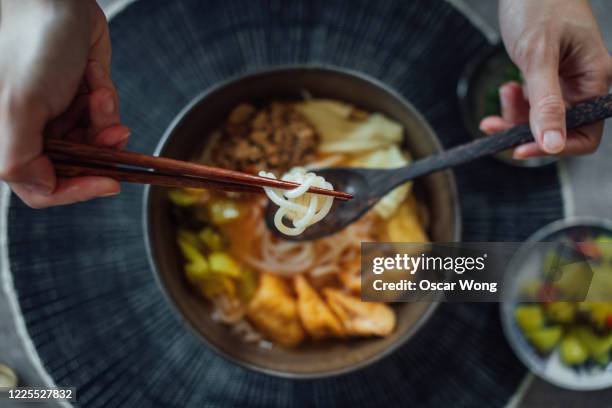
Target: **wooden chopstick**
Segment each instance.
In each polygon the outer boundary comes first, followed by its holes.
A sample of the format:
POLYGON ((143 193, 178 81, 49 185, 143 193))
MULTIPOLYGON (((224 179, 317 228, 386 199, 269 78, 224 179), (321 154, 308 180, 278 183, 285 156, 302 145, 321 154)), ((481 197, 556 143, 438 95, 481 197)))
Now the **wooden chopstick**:
POLYGON ((160 174, 144 170, 122 168, 122 169, 101 166, 89 165, 69 164, 61 162, 54 162, 54 166, 58 177, 66 177, 97 176, 113 178, 118 181, 143 184, 151 184, 165 187, 194 188, 200 188, 220 190, 231 192, 262 193, 263 189, 259 187, 214 181, 189 177, 187 176, 179 178, 175 176, 160 174))
MULTIPOLYGON (((45 150, 55 163, 59 174, 65 177, 72 177, 82 175, 91 175, 111 177, 121 181, 160 185, 170 187, 188 187, 213 188, 228 191, 235 191, 263 193, 263 186, 284 189, 295 189, 299 184, 250 174, 161 157, 150 156, 138 153, 75 143, 53 139, 47 139, 45 145, 45 150), (118 165, 130 166, 134 168, 116 167, 118 165)), ((341 200, 351 199, 353 195, 343 192, 313 187, 307 191, 317 194, 331 196, 341 200)))

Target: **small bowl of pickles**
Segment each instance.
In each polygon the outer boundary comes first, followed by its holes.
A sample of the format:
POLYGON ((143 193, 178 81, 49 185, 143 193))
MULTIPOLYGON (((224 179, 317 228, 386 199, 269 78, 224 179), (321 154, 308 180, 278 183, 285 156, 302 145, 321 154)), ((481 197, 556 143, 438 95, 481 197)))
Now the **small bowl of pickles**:
MULTIPOLYGON (((467 65, 458 82, 457 93, 463 121, 465 127, 473 138, 480 138, 488 136, 479 129, 479 122, 485 117, 492 115, 501 115, 501 109, 499 89, 502 84, 511 81, 523 83, 523 79, 519 69, 515 66, 506 52, 502 43, 488 47, 467 65)), ((551 156, 530 158, 525 160, 517 160, 512 157, 513 149, 509 149, 493 155, 495 158, 507 164, 520 167, 539 167, 554 163, 557 159, 551 156)))
POLYGON ((518 356, 534 373, 550 383, 571 390, 595 390, 612 387, 612 221, 582 218, 570 220, 561 220, 544 227, 529 238, 510 261, 506 275, 505 289, 501 305, 501 315, 503 327, 510 344, 518 356))

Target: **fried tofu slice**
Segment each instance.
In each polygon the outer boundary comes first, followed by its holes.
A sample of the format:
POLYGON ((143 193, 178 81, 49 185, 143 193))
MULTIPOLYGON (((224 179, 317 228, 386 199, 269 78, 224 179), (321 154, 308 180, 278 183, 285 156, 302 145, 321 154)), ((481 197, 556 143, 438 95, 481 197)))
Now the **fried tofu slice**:
POLYGON ((342 323, 348 335, 357 336, 386 336, 393 332, 396 324, 396 317, 394 312, 388 305, 378 302, 363 302, 358 298, 348 294, 338 289, 326 288, 323 292, 329 306, 342 323))
POLYGON ((361 278, 360 274, 356 274, 349 271, 341 270, 338 275, 341 282, 343 286, 351 292, 357 294, 361 293, 361 278))
POLYGON ((300 323, 298 312, 297 303, 290 292, 286 284, 281 278, 269 273, 265 273, 261 275, 259 286, 248 305, 246 315, 248 319, 260 332, 266 338, 282 346, 289 347, 294 347, 301 343, 305 336, 305 332, 300 323))
POLYGON ((338 274, 339 279, 344 287, 355 294, 359 294, 361 291, 361 276, 360 272, 361 268, 361 261, 360 257, 356 256, 345 262, 341 265, 340 270, 338 274))
POLYGON ((342 324, 320 297, 304 276, 299 275, 294 278, 294 287, 298 297, 297 303, 299 315, 302 323, 307 333, 314 339, 322 339, 332 337, 340 337, 344 336, 344 330, 342 324))

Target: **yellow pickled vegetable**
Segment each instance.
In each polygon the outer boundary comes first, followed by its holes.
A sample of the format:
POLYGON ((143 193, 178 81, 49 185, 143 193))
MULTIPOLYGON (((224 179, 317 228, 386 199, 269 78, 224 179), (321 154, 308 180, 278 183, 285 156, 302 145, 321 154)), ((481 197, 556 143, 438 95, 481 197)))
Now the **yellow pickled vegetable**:
POLYGON ((585 362, 588 357, 588 353, 586 348, 576 337, 572 335, 568 335, 561 341, 560 348, 560 355, 563 362, 568 365, 579 365, 585 362))
POLYGON ((570 302, 551 302, 545 305, 545 313, 547 318, 554 322, 561 323, 572 323, 575 319, 576 311, 576 307, 574 303, 570 302))
POLYGON ((593 359, 600 362, 605 361, 605 357, 610 355, 612 348, 612 334, 610 334, 603 336, 595 334, 591 328, 582 326, 573 330, 572 333, 586 348, 593 359))
POLYGON ((199 200, 199 195, 194 194, 186 189, 175 189, 168 192, 168 197, 175 205, 183 207, 191 206, 199 200))
POLYGON ((562 335, 562 330, 560 326, 555 326, 551 327, 547 327, 530 331, 531 332, 526 333, 526 337, 530 342, 539 352, 544 353, 548 353, 552 351, 558 344, 561 339, 562 335))
POLYGON ((516 321, 518 325, 524 333, 534 330, 542 328, 544 324, 544 315, 540 307, 535 305, 524 305, 522 306, 518 306, 515 311, 515 315, 516 321))
POLYGON ((205 227, 198 235, 198 237, 201 241, 209 250, 214 251, 220 251, 224 246, 224 242, 223 238, 220 233, 209 227, 205 227))
POLYGON ((178 233, 178 244, 181 251, 184 256, 189 263, 193 263, 197 264, 202 263, 206 263, 206 259, 199 249, 197 237, 192 233, 182 230, 178 233))
POLYGON ((205 259, 203 262, 193 262, 186 264, 185 268, 185 272, 188 280, 193 283, 200 283, 204 281, 210 274, 210 269, 208 263, 205 259))
POLYGON ((594 361, 598 364, 602 366, 606 366, 610 363, 611 359, 610 352, 606 352, 598 355, 593 355, 592 357, 594 361))
POLYGON ((584 312, 588 315, 589 319, 594 325, 596 327, 600 329, 612 329, 612 325, 610 324, 610 320, 612 316, 612 302, 584 302, 579 304, 580 310, 584 312))
POLYGON ((225 252, 214 252, 209 255, 208 259, 210 268, 213 273, 215 273, 232 277, 237 278, 241 277, 241 268, 239 264, 225 252))

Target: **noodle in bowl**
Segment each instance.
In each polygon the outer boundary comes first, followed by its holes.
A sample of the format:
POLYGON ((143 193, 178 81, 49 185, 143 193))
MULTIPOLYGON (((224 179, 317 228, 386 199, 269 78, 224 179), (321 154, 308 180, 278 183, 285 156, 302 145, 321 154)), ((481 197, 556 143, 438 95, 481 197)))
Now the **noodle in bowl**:
MULTIPOLYGON (((260 243, 260 248, 257 257, 250 255, 243 258, 245 262, 257 269, 273 271, 285 277, 291 277, 301 273, 308 273, 315 278, 328 274, 338 273, 340 269, 346 262, 359 256, 362 242, 368 242, 373 241, 372 230, 374 220, 370 217, 365 217, 359 222, 353 224, 333 235, 315 241, 299 242, 285 241, 279 242, 278 238, 268 229, 264 222, 257 222, 257 226, 253 232, 253 240, 260 243)), ((261 199, 260 205, 253 208, 253 217, 260 221, 263 217, 266 201, 261 199)))

